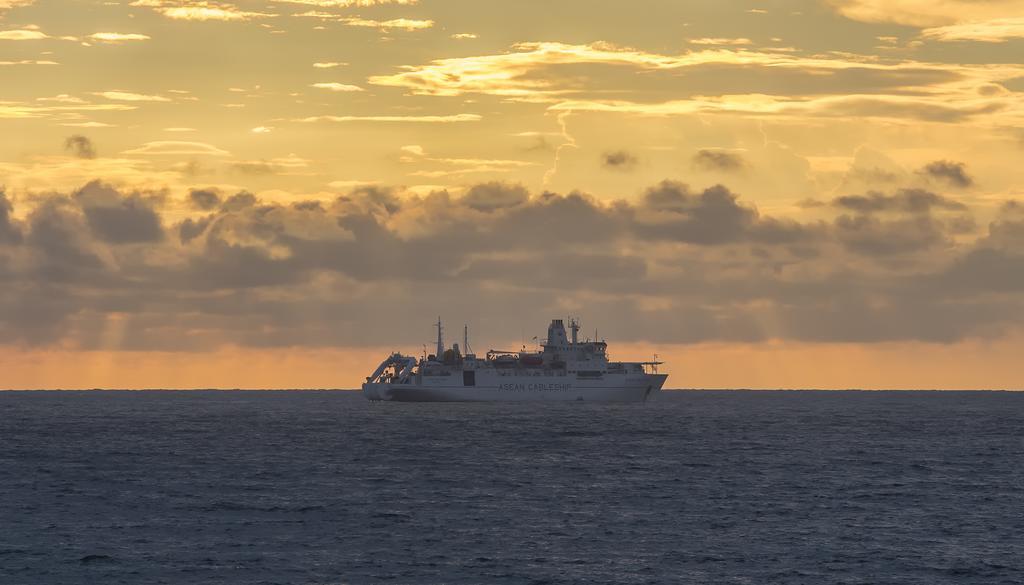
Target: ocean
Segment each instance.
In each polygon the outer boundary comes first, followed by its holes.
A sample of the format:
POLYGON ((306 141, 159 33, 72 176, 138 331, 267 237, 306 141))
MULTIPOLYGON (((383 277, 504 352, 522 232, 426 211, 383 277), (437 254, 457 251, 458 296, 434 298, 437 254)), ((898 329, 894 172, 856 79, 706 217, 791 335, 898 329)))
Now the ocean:
POLYGON ((721 584, 1018 584, 1024 582, 1024 394, 985 392, 671 392, 648 404, 371 404, 355 392, 95 391, 91 392, 0 392, 0 580, 1 584, 418 584, 706 583, 721 584))

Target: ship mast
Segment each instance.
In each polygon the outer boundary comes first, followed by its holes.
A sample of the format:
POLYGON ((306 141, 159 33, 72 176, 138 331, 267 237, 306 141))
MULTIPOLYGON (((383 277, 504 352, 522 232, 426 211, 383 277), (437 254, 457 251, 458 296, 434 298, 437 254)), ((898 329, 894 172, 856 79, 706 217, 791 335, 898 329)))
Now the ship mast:
POLYGON ((441 360, 444 354, 443 331, 442 323, 440 317, 438 317, 438 321, 436 325, 438 331, 437 336, 437 340, 436 359, 441 360))
POLYGON ((467 356, 472 353, 468 341, 468 325, 464 325, 464 339, 463 350, 467 356))

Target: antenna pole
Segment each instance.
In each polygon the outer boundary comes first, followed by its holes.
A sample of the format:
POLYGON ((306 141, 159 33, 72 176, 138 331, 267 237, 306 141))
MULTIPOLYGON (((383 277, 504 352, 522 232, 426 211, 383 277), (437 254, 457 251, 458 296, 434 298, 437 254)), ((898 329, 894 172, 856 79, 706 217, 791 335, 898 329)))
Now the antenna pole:
POLYGON ((438 360, 442 359, 444 354, 443 331, 442 323, 439 315, 438 321, 436 326, 438 330, 437 341, 437 350, 436 356, 438 360))

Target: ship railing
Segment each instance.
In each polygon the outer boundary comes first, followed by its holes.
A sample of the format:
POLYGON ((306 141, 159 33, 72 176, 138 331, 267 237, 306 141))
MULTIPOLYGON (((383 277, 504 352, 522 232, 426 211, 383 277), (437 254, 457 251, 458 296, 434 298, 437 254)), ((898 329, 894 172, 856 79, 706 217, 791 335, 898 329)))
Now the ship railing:
POLYGON ((387 357, 367 380, 368 383, 405 383, 410 377, 416 364, 415 358, 409 357, 397 353, 387 357))
POLYGON ((646 362, 639 362, 637 363, 642 369, 645 374, 658 374, 658 366, 662 365, 666 362, 656 361, 648 361, 646 362))

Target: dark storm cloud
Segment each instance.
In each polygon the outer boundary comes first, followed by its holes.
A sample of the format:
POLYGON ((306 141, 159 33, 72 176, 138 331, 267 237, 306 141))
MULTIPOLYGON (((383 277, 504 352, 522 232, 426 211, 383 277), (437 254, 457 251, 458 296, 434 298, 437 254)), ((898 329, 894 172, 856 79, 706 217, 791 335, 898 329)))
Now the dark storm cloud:
POLYGON ((95 181, 86 185, 73 196, 80 201, 88 225, 100 240, 115 244, 147 243, 159 241, 164 236, 160 218, 155 210, 151 207, 152 203, 143 199, 139 194, 122 196, 112 187, 95 181))
POLYGON ((471 208, 482 211, 493 211, 498 209, 515 207, 526 203, 529 198, 529 193, 524 186, 497 182, 490 182, 471 187, 463 197, 462 202, 471 208))
POLYGON ((178 227, 179 238, 182 244, 186 244, 202 235, 210 224, 211 218, 207 217, 198 219, 186 218, 178 227))
POLYGON ((27 218, 28 232, 25 242, 31 254, 31 263, 27 269, 38 285, 44 287, 94 281, 107 270, 97 253, 98 249, 91 240, 90 231, 84 220, 81 208, 68 198, 57 196, 47 200, 33 210, 27 218))
POLYGON ((833 206, 846 210, 861 213, 885 212, 922 213, 928 213, 934 210, 964 211, 968 208, 962 203, 922 189, 903 189, 892 195, 874 192, 864 195, 853 195, 838 197, 832 201, 833 206))
POLYGON ((745 161, 741 155, 723 150, 701 149, 693 156, 692 163, 698 168, 709 171, 732 172, 742 170, 746 165, 745 161))
POLYGON ((646 208, 659 213, 634 226, 640 237, 675 240, 694 244, 709 245, 731 244, 741 242, 791 243, 814 237, 814 228, 800 225, 794 222, 762 217, 755 208, 742 205, 738 202, 738 196, 722 185, 718 185, 693 194, 685 184, 671 181, 665 181, 644 193, 643 201, 646 208))
POLYGON ((636 156, 624 150, 610 152, 604 153, 601 158, 602 166, 608 169, 619 170, 629 170, 636 166, 639 162, 636 156))
POLYGON ((19 227, 15 225, 11 217, 11 212, 13 208, 4 191, 0 188, 0 244, 15 244, 20 243, 22 236, 19 227))
POLYGON ((88 159, 96 158, 97 154, 94 146, 91 140, 87 137, 83 135, 72 135, 65 140, 65 150, 72 152, 73 155, 79 158, 88 159))
POLYGON ((866 256, 883 257, 917 253, 931 249, 952 246, 952 236, 971 233, 976 229, 973 217, 969 215, 965 204, 923 189, 902 189, 891 195, 875 192, 864 195, 852 195, 835 198, 831 206, 845 213, 834 220, 833 236, 852 253, 866 256))
POLYGON ((237 211, 257 205, 257 198, 251 193, 243 191, 233 195, 224 201, 221 208, 226 211, 237 211))
POLYGON ((962 202, 913 189, 840 198, 818 212, 833 211, 833 218, 810 224, 765 215, 722 185, 696 191, 667 180, 646 190, 637 202, 602 202, 582 193, 530 195, 522 186, 498 183, 476 185, 460 198, 441 191, 420 197, 381 187, 360 188, 331 202, 269 203, 245 191, 226 197, 189 194, 197 214, 172 222, 161 216, 158 194, 124 193, 96 181, 68 196, 56 194, 36 199, 18 222, 7 197, 0 198, 0 276, 0 343, 101 345, 107 316, 116 313, 124 328, 123 348, 195 350, 226 344, 262 346, 333 346, 374 343, 418 345, 430 331, 409 326, 439 312, 480 323, 492 337, 535 326, 569 306, 584 307, 592 321, 617 340, 670 342, 749 341, 777 338, 813 341, 953 341, 970 336, 990 336, 1024 321, 1024 206, 1007 203, 979 237, 957 238, 972 217, 962 202), (162 237, 165 224, 174 237, 162 237))
POLYGON ((974 182, 973 178, 966 172, 966 166, 964 163, 942 160, 932 162, 924 167, 921 172, 929 177, 942 180, 953 186, 961 188, 966 188, 972 186, 974 182))
POLYGON ((894 221, 884 221, 872 216, 861 215, 853 217, 849 216, 841 216, 835 220, 835 234, 839 241, 851 251, 860 254, 870 256, 885 256, 910 253, 927 249, 948 242, 947 235, 942 225, 926 217, 918 217, 894 221))
POLYGON ((220 204, 220 197, 217 191, 210 189, 192 189, 189 194, 189 201, 194 208, 205 211, 212 210, 220 204))

